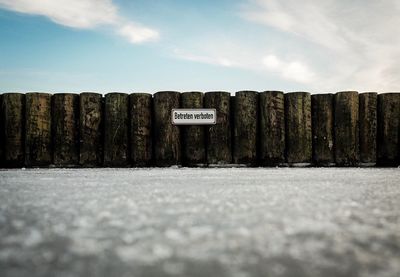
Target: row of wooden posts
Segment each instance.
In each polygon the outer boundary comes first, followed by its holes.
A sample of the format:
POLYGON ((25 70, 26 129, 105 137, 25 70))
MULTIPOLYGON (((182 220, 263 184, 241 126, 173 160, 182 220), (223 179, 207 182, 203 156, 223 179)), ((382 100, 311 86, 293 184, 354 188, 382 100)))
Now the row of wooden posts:
POLYGON ((140 93, 109 93, 105 95, 94 93, 73 94, 69 93, 52 94, 44 93, 5 93, 0 95, 0 155, 2 167, 40 167, 53 166, 60 167, 79 166, 83 167, 170 166, 176 165, 191 166, 202 166, 239 164, 250 166, 312 165, 321 166, 356 166, 361 165, 396 166, 400 165, 400 93, 360 93, 351 91, 321 94, 312 94, 305 92, 284 93, 279 91, 256 92, 252 91, 241 91, 232 96, 227 92, 184 92, 163 91, 154 94, 140 93), (217 124, 208 126, 176 126, 171 123, 171 109, 176 108, 203 108, 217 109, 217 124))

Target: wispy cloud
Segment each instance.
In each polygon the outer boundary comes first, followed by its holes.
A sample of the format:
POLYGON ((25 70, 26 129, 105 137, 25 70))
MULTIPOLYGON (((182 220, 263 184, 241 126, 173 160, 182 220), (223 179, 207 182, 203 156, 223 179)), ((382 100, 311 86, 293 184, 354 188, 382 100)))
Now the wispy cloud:
POLYGON ((309 63, 315 65, 314 71, 319 72, 315 85, 320 88, 332 89, 341 87, 376 90, 386 90, 399 89, 400 83, 400 65, 396 62, 400 57, 400 31, 398 27, 400 23, 400 4, 397 0, 377 1, 367 0, 363 1, 311 0, 298 1, 294 0, 281 1, 277 0, 250 0, 241 12, 242 17, 252 22, 258 23, 292 36, 296 41, 312 43, 315 50, 325 55, 324 66, 316 66, 322 61, 317 61, 316 55, 308 53, 296 44, 289 48, 292 52, 302 56, 309 63))
POLYGON ((191 53, 184 51, 180 49, 174 49, 175 58, 176 57, 185 60, 213 65, 228 67, 240 67, 240 65, 236 64, 237 63, 227 57, 221 56, 211 56, 206 54, 204 55, 191 53))
POLYGON ((135 44, 159 39, 159 31, 139 24, 135 22, 130 21, 119 14, 117 6, 110 0, 0 0, 0 8, 6 9, 27 14, 45 16, 55 23, 73 28, 84 29, 91 29, 103 26, 111 26, 115 32, 125 38, 130 42, 135 44))
POLYGON ((193 36, 190 43, 180 47, 175 53, 176 57, 190 61, 234 68, 256 71, 267 76, 289 82, 289 87, 294 87, 298 84, 313 91, 332 91, 345 89, 370 90, 380 91, 400 89, 400 39, 400 2, 396 0, 377 1, 371 0, 342 1, 334 0, 321 1, 317 0, 247 0, 239 6, 237 14, 244 21, 241 29, 250 31, 244 34, 236 31, 234 26, 225 25, 224 33, 210 32, 212 37, 200 38, 193 36))
POLYGON ((269 54, 260 57, 261 53, 249 53, 245 56, 241 56, 239 52, 232 51, 228 54, 227 51, 221 51, 218 55, 207 52, 203 54, 195 53, 191 53, 178 49, 174 49, 175 57, 185 60, 207 64, 226 67, 237 68, 264 73, 274 74, 283 79, 298 83, 307 84, 313 83, 315 75, 307 65, 300 61, 296 60, 287 61, 273 54, 269 54))

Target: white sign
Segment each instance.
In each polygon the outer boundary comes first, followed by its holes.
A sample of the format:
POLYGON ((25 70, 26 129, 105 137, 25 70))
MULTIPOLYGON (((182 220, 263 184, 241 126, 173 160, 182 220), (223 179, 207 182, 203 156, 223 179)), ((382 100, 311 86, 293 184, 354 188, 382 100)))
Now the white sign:
POLYGON ((216 109, 172 109, 172 114, 171 112, 172 119, 172 123, 176 125, 211 125, 216 124, 216 109))

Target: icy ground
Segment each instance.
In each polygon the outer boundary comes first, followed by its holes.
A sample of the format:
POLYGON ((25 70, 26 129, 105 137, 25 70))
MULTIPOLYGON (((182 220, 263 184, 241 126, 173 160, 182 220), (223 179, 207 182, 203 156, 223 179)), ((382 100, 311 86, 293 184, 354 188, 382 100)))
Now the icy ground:
POLYGON ((318 169, 254 169, 53 169, 0 171, 0 276, 204 276, 291 276, 295 277, 308 276, 400 276, 400 169, 342 169, 338 168, 318 169))

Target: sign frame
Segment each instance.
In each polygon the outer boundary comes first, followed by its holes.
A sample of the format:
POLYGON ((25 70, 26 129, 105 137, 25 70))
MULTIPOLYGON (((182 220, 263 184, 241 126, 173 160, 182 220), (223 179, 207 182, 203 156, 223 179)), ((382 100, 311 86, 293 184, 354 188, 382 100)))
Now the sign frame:
POLYGON ((214 125, 216 124, 217 116, 217 112, 215 108, 176 108, 171 110, 171 121, 173 125, 178 126, 182 125, 187 126, 201 126, 214 125), (175 123, 174 120, 174 112, 177 111, 199 111, 199 110, 207 112, 213 111, 212 112, 215 114, 213 123, 175 123))

